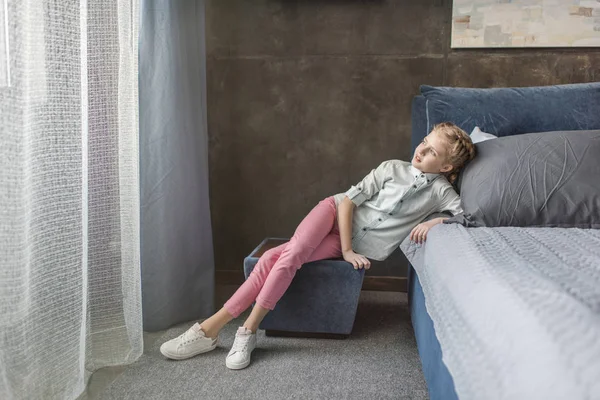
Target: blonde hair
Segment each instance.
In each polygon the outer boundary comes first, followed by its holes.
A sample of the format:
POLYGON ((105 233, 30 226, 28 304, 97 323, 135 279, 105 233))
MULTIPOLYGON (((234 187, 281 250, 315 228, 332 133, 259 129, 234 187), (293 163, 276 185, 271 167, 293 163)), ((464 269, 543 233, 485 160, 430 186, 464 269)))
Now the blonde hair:
POLYGON ((432 132, 437 132, 442 135, 443 135, 450 147, 449 151, 447 155, 448 161, 453 167, 451 171, 445 174, 450 183, 454 183, 457 178, 460 171, 465 165, 475 157, 476 153, 476 149, 469 135, 463 130, 455 124, 448 122, 444 122, 434 126, 432 132))

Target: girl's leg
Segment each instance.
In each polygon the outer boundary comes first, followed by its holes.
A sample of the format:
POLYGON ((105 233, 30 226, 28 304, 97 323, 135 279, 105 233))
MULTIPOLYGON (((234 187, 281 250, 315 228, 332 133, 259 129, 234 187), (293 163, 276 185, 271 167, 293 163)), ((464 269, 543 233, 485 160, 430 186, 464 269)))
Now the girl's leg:
MULTIPOLYGON (((330 197, 320 202, 304 219, 298 227, 295 234, 290 241, 264 253, 248 278, 225 304, 221 310, 201 324, 203 330, 210 337, 215 337, 225 324, 245 311, 257 298, 269 276, 271 271, 282 255, 286 253, 287 248, 300 240, 306 235, 311 235, 313 250, 305 262, 328 258, 341 257, 341 247, 336 219, 336 208, 334 199, 330 197)), ((259 320, 257 313, 261 311, 257 302, 256 312, 252 320, 248 319, 252 326, 259 320)), ((295 272, 289 279, 286 287, 281 294, 286 290, 295 272)), ((288 257, 294 252, 287 251, 288 257)))
POLYGON ((269 272, 281 254, 287 243, 285 243, 265 252, 260 258, 248 278, 218 312, 201 323, 201 327, 207 337, 216 338, 219 332, 227 323, 247 309, 255 299, 263 285, 269 272))
POLYGON ((217 345, 217 335, 224 325, 249 307, 255 299, 256 306, 245 324, 246 328, 239 328, 233 347, 226 359, 227 368, 238 369, 246 367, 250 361, 250 354, 256 344, 256 329, 268 311, 272 310, 289 285, 297 270, 306 262, 325 258, 340 257, 341 247, 336 221, 336 206, 332 197, 320 202, 305 218, 298 227, 292 239, 286 244, 265 253, 247 280, 226 303, 223 308, 202 323, 202 326, 197 323, 181 335, 162 344, 160 350, 166 357, 174 359, 185 359, 214 349, 217 345))
POLYGON ((223 327, 234 318, 223 306, 219 311, 201 323, 200 327, 205 334, 206 337, 215 338, 219 335, 218 334, 223 327))
POLYGON ((268 275, 266 280, 256 299, 256 303, 261 307, 272 310, 289 286, 298 269, 305 263, 314 259, 313 255, 320 246, 322 253, 318 256, 337 257, 341 256, 341 244, 339 238, 339 232, 336 222, 336 207, 334 199, 330 197, 320 202, 307 216, 300 224, 268 275), (323 240, 333 234, 322 247, 323 240))
MULTIPOLYGON (((339 232, 336 228, 335 230, 325 237, 321 243, 315 250, 306 262, 341 257, 341 246, 339 232)), ((256 332, 260 323, 271 309, 265 307, 260 305, 257 298, 257 303, 252 310, 251 314, 242 325, 253 332, 256 332)), ((265 291, 265 287, 259 292, 259 297, 263 296, 263 292, 265 291)), ((276 303, 280 298, 274 299, 276 303)), ((287 288, 291 282, 287 283, 287 288)), ((274 268, 271 272, 275 272, 274 268)))
POLYGON ((260 323, 269 310, 273 309, 276 303, 287 289, 297 271, 304 263, 317 259, 335 257, 341 255, 341 247, 339 235, 335 232, 336 206, 332 199, 327 199, 314 208, 298 227, 292 239, 288 242, 270 271, 256 299, 256 304, 252 311, 250 316, 238 330, 233 346, 226 359, 226 367, 233 369, 238 369, 247 367, 251 360, 251 353, 256 345, 256 332, 260 323))

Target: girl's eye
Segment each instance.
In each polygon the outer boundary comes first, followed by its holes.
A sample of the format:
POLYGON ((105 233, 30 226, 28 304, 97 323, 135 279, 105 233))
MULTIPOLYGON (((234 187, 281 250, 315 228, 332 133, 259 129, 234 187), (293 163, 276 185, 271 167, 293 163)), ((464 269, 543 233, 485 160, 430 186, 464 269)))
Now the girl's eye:
POLYGON ((434 155, 435 157, 435 152, 432 150, 430 150, 430 154, 434 155))

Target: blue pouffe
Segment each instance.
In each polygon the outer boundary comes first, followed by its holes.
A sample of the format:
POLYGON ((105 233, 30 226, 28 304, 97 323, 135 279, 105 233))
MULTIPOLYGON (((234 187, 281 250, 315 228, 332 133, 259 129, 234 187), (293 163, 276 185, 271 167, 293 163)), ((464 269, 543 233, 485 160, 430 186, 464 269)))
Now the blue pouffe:
MULTIPOLYGON (((364 269, 355 270, 351 264, 341 259, 316 261, 304 264, 296 273, 289 287, 272 311, 268 313, 258 328, 266 330, 266 335, 273 336, 318 337, 329 338, 345 338, 351 333, 354 322, 364 276, 364 269)), ((244 274, 247 279, 263 253, 269 249, 284 243, 289 239, 266 238, 244 261, 244 274)))

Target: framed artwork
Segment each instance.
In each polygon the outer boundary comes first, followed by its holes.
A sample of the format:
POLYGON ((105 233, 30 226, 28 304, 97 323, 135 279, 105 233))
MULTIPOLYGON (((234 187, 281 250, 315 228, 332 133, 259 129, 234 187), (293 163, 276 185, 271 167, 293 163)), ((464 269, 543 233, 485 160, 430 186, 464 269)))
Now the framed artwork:
POLYGON ((548 47, 600 47, 600 0, 453 0, 451 48, 483 48, 548 47))

